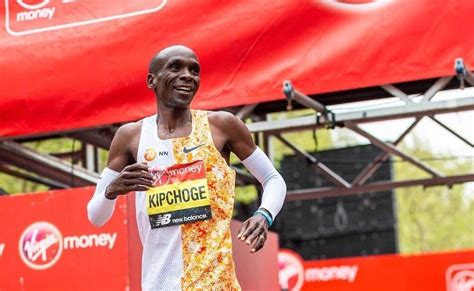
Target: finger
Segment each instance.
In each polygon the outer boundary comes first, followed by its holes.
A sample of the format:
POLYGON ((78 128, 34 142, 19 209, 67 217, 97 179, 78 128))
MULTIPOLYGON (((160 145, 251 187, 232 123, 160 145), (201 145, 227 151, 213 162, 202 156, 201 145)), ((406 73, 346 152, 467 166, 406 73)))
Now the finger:
POLYGON ((252 253, 259 251, 264 245, 266 241, 266 235, 264 234, 260 234, 257 239, 256 239, 252 249, 251 250, 252 253))
POLYGON ((257 224, 257 226, 251 234, 247 237, 246 242, 249 245, 254 242, 257 237, 262 234, 264 230, 262 226, 257 224))
MULTIPOLYGON (((144 185, 141 185, 137 184, 135 185, 126 186, 125 189, 127 192, 128 194, 128 192, 137 191, 146 191, 150 188, 144 185)), ((124 194, 126 194, 125 192, 124 194)))
POLYGON ((142 174, 141 172, 127 171, 122 173, 122 177, 126 179, 130 179, 139 178, 142 174))
POLYGON ((128 187, 123 187, 118 191, 113 192, 114 195, 118 196, 122 196, 126 195, 131 192, 136 191, 138 191, 128 187))
POLYGON ((146 164, 142 163, 134 163, 136 164, 129 165, 124 168, 125 171, 148 171, 148 167, 149 168, 146 164))
POLYGON ((153 182, 153 176, 148 172, 142 172, 144 171, 136 172, 131 172, 127 171, 122 174, 122 177, 126 179, 135 179, 139 178, 147 180, 151 182, 153 182))
POLYGON ((245 230, 246 230, 246 228, 248 224, 248 220, 244 221, 246 222, 243 222, 239 230, 239 232, 237 236, 237 238, 240 238, 245 230))
POLYGON ((153 186, 153 182, 152 181, 140 178, 136 179, 127 179, 123 181, 124 185, 128 186, 139 185, 147 186, 149 188, 153 186))
POLYGON ((253 218, 250 218, 249 221, 249 223, 246 229, 242 235, 242 240, 248 239, 246 238, 254 231, 257 226, 258 225, 251 220, 253 218))
POLYGON ((150 172, 146 171, 148 172, 140 172, 142 173, 141 177, 145 179, 153 181, 154 180, 153 176, 150 172))

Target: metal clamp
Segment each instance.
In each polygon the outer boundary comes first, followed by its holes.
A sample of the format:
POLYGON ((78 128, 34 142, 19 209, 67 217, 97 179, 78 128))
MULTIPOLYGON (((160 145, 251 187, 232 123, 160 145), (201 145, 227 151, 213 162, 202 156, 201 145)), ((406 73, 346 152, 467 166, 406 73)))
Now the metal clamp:
POLYGON ((454 68, 456 75, 460 82, 460 89, 464 89, 465 87, 465 81, 467 81, 470 85, 474 86, 474 77, 472 73, 467 69, 465 64, 463 58, 456 58, 454 64, 454 68))
POLYGON ((322 124, 321 120, 325 123, 326 127, 331 129, 335 128, 336 124, 336 118, 334 113, 326 108, 326 106, 315 100, 309 97, 295 89, 290 80, 283 81, 283 92, 285 95, 288 103, 287 106, 287 110, 292 110, 293 108, 292 104, 293 100, 301 104, 306 107, 313 109, 317 112, 316 117, 316 124, 318 125, 322 124), (324 119, 321 119, 321 116, 324 116, 324 119))

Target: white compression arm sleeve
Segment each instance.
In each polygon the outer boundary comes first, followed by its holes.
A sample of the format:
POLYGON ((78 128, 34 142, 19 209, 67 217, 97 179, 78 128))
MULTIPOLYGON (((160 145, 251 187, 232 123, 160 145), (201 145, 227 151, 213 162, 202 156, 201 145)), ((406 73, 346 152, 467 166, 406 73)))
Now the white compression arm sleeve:
POLYGON ((106 223, 110 219, 113 214, 115 207, 116 199, 111 200, 105 197, 105 191, 107 187, 113 179, 119 175, 119 172, 117 172, 108 168, 105 168, 102 173, 97 184, 96 189, 92 198, 89 202, 87 206, 88 217, 90 222, 96 226, 100 227, 106 223))
POLYGON ((242 161, 243 164, 258 181, 262 184, 263 188, 262 202, 260 206, 269 211, 274 219, 281 209, 285 199, 286 193, 286 184, 282 177, 277 171, 269 159, 261 149, 257 147, 256 149, 249 157, 242 161))

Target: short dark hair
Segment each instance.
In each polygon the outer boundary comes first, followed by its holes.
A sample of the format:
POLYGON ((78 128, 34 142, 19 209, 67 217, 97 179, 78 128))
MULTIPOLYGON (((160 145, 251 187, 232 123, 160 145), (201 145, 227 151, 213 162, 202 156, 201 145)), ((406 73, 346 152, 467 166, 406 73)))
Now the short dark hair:
POLYGON ((160 64, 159 64, 162 59, 163 58, 159 57, 159 53, 154 56, 153 57, 150 61, 149 66, 149 73, 154 74, 161 68, 160 64))
POLYGON ((191 52, 196 58, 197 60, 197 57, 192 49, 186 46, 182 45, 172 45, 161 50, 152 58, 149 64, 149 73, 154 74, 155 74, 161 69, 163 60, 167 58, 171 52, 172 52, 176 50, 186 50, 191 52))

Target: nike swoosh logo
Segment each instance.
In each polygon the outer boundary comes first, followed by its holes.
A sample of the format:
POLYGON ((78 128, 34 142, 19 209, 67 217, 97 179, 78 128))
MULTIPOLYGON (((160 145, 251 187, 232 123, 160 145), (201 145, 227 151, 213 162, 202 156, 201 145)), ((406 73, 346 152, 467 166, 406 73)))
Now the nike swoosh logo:
POLYGON ((183 153, 187 154, 188 153, 189 153, 194 150, 204 145, 205 144, 202 144, 189 148, 184 147, 183 149, 183 153))

